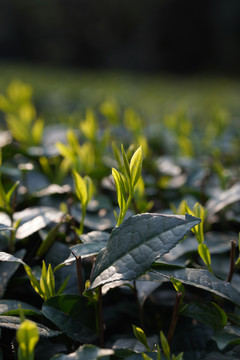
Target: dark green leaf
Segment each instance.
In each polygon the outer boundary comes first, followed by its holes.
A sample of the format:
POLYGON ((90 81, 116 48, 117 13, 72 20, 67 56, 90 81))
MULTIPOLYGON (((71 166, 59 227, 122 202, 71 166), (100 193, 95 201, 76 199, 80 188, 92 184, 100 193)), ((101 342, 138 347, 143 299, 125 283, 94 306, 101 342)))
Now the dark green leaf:
POLYGON ((96 255, 105 247, 107 243, 105 242, 98 242, 94 243, 80 244, 74 246, 70 248, 74 255, 72 253, 70 256, 67 260, 64 261, 64 264, 67 264, 72 262, 76 260, 75 256, 80 256, 83 258, 96 255))
POLYGON ((19 315, 21 310, 26 316, 37 315, 41 315, 41 311, 35 307, 24 302, 15 300, 0 300, 0 314, 5 315, 19 315))
POLYGON ((96 360, 104 356, 106 356, 114 354, 114 351, 110 349, 101 349, 93 345, 83 345, 78 348, 75 352, 68 355, 58 354, 60 355, 55 356, 51 359, 58 360, 96 360))
POLYGON ((185 268, 187 269, 173 270, 152 270, 148 273, 151 280, 151 273, 153 273, 153 280, 157 280, 157 275, 162 282, 163 277, 170 279, 171 276, 185 284, 193 286, 209 291, 234 303, 240 307, 240 295, 238 291, 234 289, 232 285, 228 282, 219 279, 207 270, 199 269, 185 268))
POLYGON ((214 331, 218 331, 222 329, 223 329, 227 322, 227 317, 225 313, 217 304, 213 303, 209 303, 205 304, 197 302, 187 304, 181 312, 181 315, 187 316, 197 320, 202 323, 211 327, 214 331))
POLYGON ((200 220, 190 215, 181 216, 154 214, 150 214, 146 213, 130 217, 119 226, 112 231, 108 244, 98 255, 91 278, 91 289, 106 283, 119 280, 131 280, 135 279, 142 274, 149 268, 156 258, 166 253, 177 244, 178 241, 183 238, 192 227, 199 223, 200 220))
POLYGON ((93 305, 88 305, 88 301, 86 297, 82 297, 75 295, 61 295, 59 296, 53 297, 48 300, 43 304, 42 311, 45 316, 49 319, 71 338, 77 341, 82 342, 90 342, 96 338, 95 311, 93 305))
POLYGON ((20 259, 21 257, 23 258, 27 250, 23 249, 15 253, 16 256, 3 252, 0 252, 0 298, 3 296, 7 286, 8 282, 12 276, 21 264, 24 265, 25 263, 20 259), (18 258, 19 255, 20 258, 18 258))
MULTIPOLYGON (((1 315, 0 318, 0 327, 2 327, 17 330, 19 327, 21 323, 21 321, 19 317, 1 315)), ((44 325, 37 323, 36 323, 39 333, 40 336, 47 337, 54 337, 61 334, 62 332, 50 329, 44 325)))
POLYGON ((213 340, 215 340, 219 349, 219 350, 223 350, 227 346, 234 343, 240 343, 240 340, 238 335, 225 332, 226 331, 222 331, 222 332, 215 334, 212 337, 213 340))
MULTIPOLYGON (((145 346, 135 338, 121 338, 114 342, 113 347, 114 351, 116 349, 125 349, 132 350, 138 352, 145 352, 146 350, 145 346)), ((154 335, 155 336, 147 337, 147 341, 149 345, 150 348, 154 348, 153 347, 157 342, 158 344, 158 336, 154 335)))

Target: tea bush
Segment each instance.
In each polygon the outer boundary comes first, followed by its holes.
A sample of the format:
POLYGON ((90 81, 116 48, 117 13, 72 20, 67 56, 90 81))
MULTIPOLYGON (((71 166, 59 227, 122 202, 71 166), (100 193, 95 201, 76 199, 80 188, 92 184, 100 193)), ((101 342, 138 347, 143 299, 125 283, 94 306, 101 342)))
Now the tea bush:
POLYGON ((238 359, 240 352, 239 328, 240 324, 239 269, 240 174, 239 159, 239 129, 235 127, 229 111, 221 106, 207 114, 212 121, 199 123, 192 121, 188 109, 182 106, 165 114, 160 121, 149 124, 137 110, 106 100, 96 109, 86 107, 85 116, 74 122, 74 127, 48 124, 44 116, 40 117, 33 101, 31 86, 18 81, 10 84, 0 98, 0 108, 3 120, 0 136, 1 153, 0 202, 0 297, 1 359, 38 359, 140 359, 238 359))

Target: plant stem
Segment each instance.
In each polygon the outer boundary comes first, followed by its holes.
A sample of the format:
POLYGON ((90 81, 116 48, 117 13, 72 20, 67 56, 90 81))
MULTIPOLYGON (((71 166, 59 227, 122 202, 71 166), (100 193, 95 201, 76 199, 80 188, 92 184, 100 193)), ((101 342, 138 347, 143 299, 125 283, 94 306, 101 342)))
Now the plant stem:
POLYGON ((98 307, 98 325, 99 345, 102 348, 104 348, 104 331, 103 316, 103 312, 102 295, 102 288, 100 285, 99 290, 98 307))
POLYGON ((83 290, 84 292, 83 278, 82 269, 82 265, 81 256, 76 256, 72 251, 72 253, 76 259, 76 270, 78 282, 78 291, 80 296, 82 296, 83 290))
POLYGON ((230 266, 228 275, 227 280, 227 282, 231 282, 234 272, 235 268, 235 256, 236 242, 233 240, 231 240, 231 244, 230 257, 230 266))
POLYGON ((80 227, 79 229, 81 235, 82 234, 84 229, 84 221, 86 213, 86 208, 84 205, 82 208, 82 213, 80 227))
POLYGON ((178 319, 179 312, 179 308, 181 303, 182 295, 183 295, 182 292, 177 292, 173 311, 170 325, 167 340, 168 340, 168 344, 170 345, 172 341, 175 329, 178 319))

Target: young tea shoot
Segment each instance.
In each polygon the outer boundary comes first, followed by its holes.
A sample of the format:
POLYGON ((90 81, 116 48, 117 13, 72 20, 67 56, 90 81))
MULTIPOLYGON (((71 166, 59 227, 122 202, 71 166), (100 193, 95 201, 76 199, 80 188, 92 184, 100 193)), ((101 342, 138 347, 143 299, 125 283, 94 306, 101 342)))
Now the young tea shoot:
POLYGON ((123 164, 123 173, 122 173, 114 168, 112 168, 112 175, 115 183, 119 208, 119 215, 115 214, 117 222, 117 227, 123 222, 124 218, 133 198, 135 188, 141 174, 143 157, 142 152, 142 148, 140 147, 135 151, 129 163, 127 156, 124 149, 122 144, 121 148, 123 164))

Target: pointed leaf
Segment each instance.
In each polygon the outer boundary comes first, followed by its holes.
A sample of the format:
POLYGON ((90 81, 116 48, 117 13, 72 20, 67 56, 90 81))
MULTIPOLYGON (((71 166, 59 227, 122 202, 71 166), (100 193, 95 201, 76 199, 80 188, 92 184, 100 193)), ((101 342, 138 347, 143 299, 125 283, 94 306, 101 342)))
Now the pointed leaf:
POLYGON ((60 223, 53 227, 47 234, 42 243, 38 249, 36 256, 40 257, 41 258, 48 250, 52 245, 55 240, 58 233, 59 228, 62 224, 62 222, 60 222, 60 223))
POLYGON ((200 256, 206 265, 209 267, 211 266, 211 258, 209 250, 206 244, 200 243, 198 246, 198 252, 200 256))
POLYGON ((132 157, 130 163, 130 168, 132 187, 134 188, 141 174, 142 166, 142 147, 139 147, 135 152, 132 157))
POLYGON ((19 185, 20 181, 16 181, 7 193, 6 196, 7 203, 10 204, 11 197, 18 185, 19 185))
POLYGON ((151 280, 151 272, 153 275, 153 280, 157 281, 158 275, 160 280, 166 278, 170 280, 171 276, 185 284, 197 287, 205 290, 215 294, 226 299, 240 307, 240 295, 238 291, 228 282, 219 279, 207 270, 199 269, 185 268, 187 269, 173 270, 151 270, 148 274, 151 280))
POLYGON ((73 176, 75 187, 76 194, 78 198, 83 206, 87 204, 87 201, 88 197, 86 185, 83 178, 74 170, 73 171, 73 176))
POLYGON ((125 188, 121 175, 116 169, 112 168, 112 176, 113 176, 116 188, 118 203, 121 210, 124 209, 125 205, 126 194, 125 193, 125 188))
POLYGON ((146 271, 156 259, 158 257, 166 253, 178 243, 192 227, 199 223, 200 220, 187 214, 184 216, 153 214, 147 213, 133 216, 124 221, 121 225, 113 230, 106 248, 101 251, 98 256, 91 277, 91 289, 106 283, 119 280, 131 280, 135 279, 146 271))
POLYGON ((167 340, 163 332, 164 331, 160 331, 160 339, 162 348, 164 353, 168 360, 170 360, 170 348, 167 340))
POLYGON ((130 182, 131 177, 130 170, 129 162, 126 154, 124 150, 123 144, 121 144, 121 150, 124 164, 124 168, 127 176, 127 178, 130 182))
POLYGON ((139 341, 143 344, 148 351, 150 351, 148 343, 147 338, 144 332, 141 328, 134 325, 132 325, 134 334, 135 336, 138 340, 139 341))
POLYGON ((54 296, 55 294, 55 280, 52 269, 51 264, 49 264, 47 275, 47 282, 50 293, 50 296, 54 296))
POLYGON ((31 269, 28 265, 25 264, 24 267, 27 274, 29 278, 31 284, 34 290, 43 298, 44 298, 44 293, 42 289, 41 282, 40 283, 34 275, 31 269))
POLYGON ((82 297, 75 295, 59 295, 61 296, 56 296, 49 299, 43 304, 42 310, 43 314, 63 331, 72 339, 77 341, 86 343, 91 341, 96 338, 95 320, 95 312, 93 304, 89 306, 87 297, 82 297))

